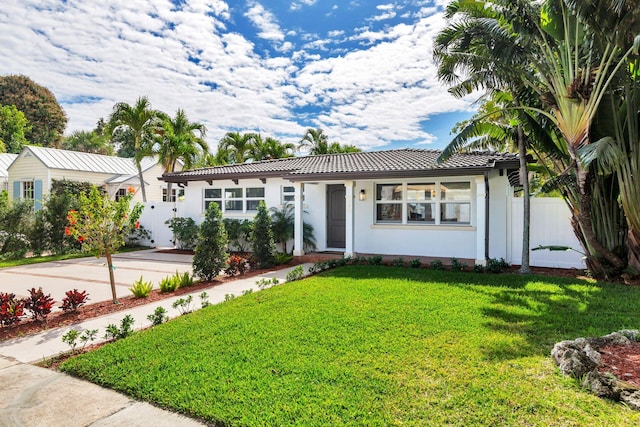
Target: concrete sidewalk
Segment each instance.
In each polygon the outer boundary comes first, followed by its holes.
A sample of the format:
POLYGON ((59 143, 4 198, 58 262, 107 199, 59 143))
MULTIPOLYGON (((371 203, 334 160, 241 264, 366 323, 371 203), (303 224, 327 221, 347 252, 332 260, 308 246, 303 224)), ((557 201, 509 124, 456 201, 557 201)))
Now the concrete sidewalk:
MULTIPOLYGON (((292 267, 245 279, 240 279, 188 294, 162 300, 68 326, 47 330, 37 334, 0 342, 0 426, 45 426, 49 427, 64 426, 189 426, 204 425, 189 418, 160 409, 146 403, 138 402, 118 393, 64 374, 28 364, 68 351, 70 346, 62 342, 61 337, 70 329, 83 330, 98 329, 98 338, 94 343, 103 341, 106 326, 111 323, 119 324, 121 319, 129 313, 135 320, 135 329, 141 329, 150 326, 147 316, 160 306, 164 307, 171 319, 181 314, 171 305, 179 298, 193 297, 192 307, 195 311, 201 307, 199 294, 205 290, 209 296, 208 301, 212 304, 223 302, 227 293, 237 296, 250 289, 254 291, 259 290, 255 282, 259 280, 277 278, 281 283, 285 283, 287 273, 296 267, 292 267)), ((312 264, 303 264, 306 273, 312 264)))

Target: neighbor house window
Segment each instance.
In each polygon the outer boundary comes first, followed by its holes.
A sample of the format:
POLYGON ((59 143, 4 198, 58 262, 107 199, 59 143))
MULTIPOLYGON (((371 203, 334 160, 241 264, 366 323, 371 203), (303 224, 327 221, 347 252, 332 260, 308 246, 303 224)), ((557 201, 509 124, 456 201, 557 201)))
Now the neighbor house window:
POLYGON ((35 189, 34 182, 32 181, 22 181, 21 185, 22 199, 27 200, 31 200, 32 202, 35 198, 35 189))
POLYGON ((206 210, 211 202, 217 203, 224 213, 243 213, 256 211, 260 202, 265 200, 265 187, 251 187, 241 188, 213 188, 204 190, 204 209, 206 210))
POLYGON ((283 205, 289 203, 293 203, 295 200, 295 187, 293 186, 282 186, 281 197, 281 202, 283 205))
POLYGON ((126 196, 127 196, 127 190, 122 188, 120 189, 118 189, 115 194, 115 200, 118 201, 122 198, 126 196))
POLYGON ((176 202, 178 197, 183 197, 184 195, 184 189, 180 189, 176 190, 177 189, 173 188, 172 187, 171 196, 169 199, 167 196, 167 189, 163 187, 162 192, 162 201, 165 202, 176 202))
POLYGON ((435 182, 418 182, 383 184, 376 184, 375 217, 376 223, 417 224, 471 224, 471 185, 470 181, 450 182, 435 182))

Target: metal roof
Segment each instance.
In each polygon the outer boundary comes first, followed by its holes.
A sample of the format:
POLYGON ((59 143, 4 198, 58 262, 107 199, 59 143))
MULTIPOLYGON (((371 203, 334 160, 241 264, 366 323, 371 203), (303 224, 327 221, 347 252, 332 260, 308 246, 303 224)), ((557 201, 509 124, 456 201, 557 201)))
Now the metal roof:
POLYGON ((18 156, 17 154, 5 153, 0 153, 0 177, 8 177, 8 172, 7 170, 9 166, 18 156))
MULTIPOLYGON (((67 170, 108 174, 115 175, 107 181, 116 182, 123 182, 138 174, 137 168, 133 158, 127 158, 89 153, 34 146, 26 146, 21 155, 26 156, 30 153, 40 160, 46 167, 53 169, 67 170)), ((157 164, 157 159, 154 157, 146 157, 141 160, 141 168, 143 172, 157 164)))
POLYGON ((368 179, 388 177, 400 177, 474 175, 496 168, 514 169, 519 167, 517 154, 489 152, 458 153, 442 164, 435 164, 441 150, 400 149, 394 150, 307 156, 212 167, 173 173, 163 175, 162 179, 170 182, 209 181, 225 179, 281 177, 292 181, 345 179, 368 179))

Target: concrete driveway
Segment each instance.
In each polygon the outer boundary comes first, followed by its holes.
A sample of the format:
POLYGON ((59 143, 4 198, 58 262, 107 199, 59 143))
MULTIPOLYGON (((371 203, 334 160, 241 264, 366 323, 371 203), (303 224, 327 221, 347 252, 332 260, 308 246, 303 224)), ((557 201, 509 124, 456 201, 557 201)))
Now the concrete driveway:
MULTIPOLYGON (((77 289, 81 291, 87 290, 89 297, 89 303, 111 300, 111 292, 108 271, 105 258, 90 257, 70 260, 50 262, 0 269, 0 292, 11 292, 20 297, 28 296, 28 289, 42 287, 45 294, 50 294, 56 300, 56 309, 68 290, 77 289)), ((157 249, 115 254, 113 260, 115 268, 116 293, 119 298, 132 295, 128 288, 142 276, 147 281, 151 281, 156 289, 160 280, 176 273, 192 272, 192 255, 159 253, 157 249)))

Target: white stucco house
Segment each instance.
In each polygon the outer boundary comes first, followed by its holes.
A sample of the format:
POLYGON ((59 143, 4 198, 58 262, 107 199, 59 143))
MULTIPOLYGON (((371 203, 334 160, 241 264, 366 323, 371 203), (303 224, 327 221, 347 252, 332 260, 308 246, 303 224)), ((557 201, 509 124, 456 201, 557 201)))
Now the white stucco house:
MULTIPOLYGON (((7 174, 6 188, 10 199, 30 199, 34 201, 34 206, 36 210, 41 207, 43 199, 49 194, 53 180, 67 180, 91 183, 98 186, 103 186, 111 197, 117 197, 126 193, 128 186, 139 190, 140 184, 134 159, 34 146, 27 146, 12 161, 6 168, 7 174)), ((155 158, 147 156, 141 163, 145 185, 147 200, 163 201, 163 196, 166 200, 166 185, 158 180, 164 171, 155 158)), ((141 191, 136 191, 134 200, 142 201, 141 191)))
POLYGON ((402 149, 396 150, 310 156, 213 167, 165 174, 162 179, 184 188, 185 199, 181 208, 182 214, 201 222, 208 205, 215 202, 221 207, 224 217, 252 219, 261 200, 270 208, 293 202, 295 209, 294 255, 303 255, 302 234, 303 221, 313 224, 319 251, 340 251, 346 256, 373 254, 413 257, 417 256, 464 259, 483 264, 489 258, 507 258, 509 221, 507 205, 514 192, 507 176, 519 168, 517 155, 485 152, 455 155, 442 165, 434 163, 441 152, 434 150, 402 149))

